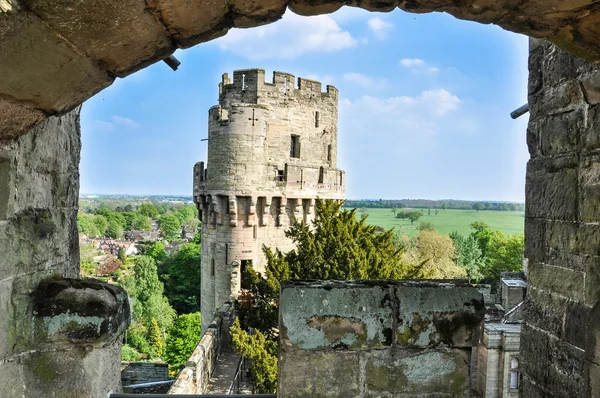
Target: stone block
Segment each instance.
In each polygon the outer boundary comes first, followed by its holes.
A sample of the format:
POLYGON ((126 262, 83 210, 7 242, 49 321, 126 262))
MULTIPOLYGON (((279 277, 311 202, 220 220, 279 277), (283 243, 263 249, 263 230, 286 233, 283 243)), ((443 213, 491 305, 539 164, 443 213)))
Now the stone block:
POLYGON ((33 108, 22 103, 13 102, 0 98, 0 112, 3 116, 0 120, 0 140, 15 138, 26 132, 36 124, 41 121, 47 116, 41 111, 33 108))
POLYGON ((364 397, 412 397, 419 396, 454 397, 468 396, 470 388, 469 373, 469 351, 452 349, 442 350, 415 350, 406 349, 402 350, 381 351, 364 354, 366 358, 365 383, 366 391, 364 397))
POLYGON ((581 221, 590 222, 596 222, 600 221, 600 153, 594 152, 583 155, 579 172, 579 183, 580 187, 579 198, 579 217, 581 221))
POLYGON ((391 346, 394 312, 394 300, 392 287, 386 283, 362 283, 321 281, 309 283, 301 282, 289 282, 283 285, 280 302, 280 325, 282 346, 290 345, 295 348, 307 350, 322 349, 360 349, 391 346))
POLYGON ((567 301, 564 323, 564 340, 572 345, 581 349, 585 349, 586 345, 586 336, 590 312, 591 308, 579 302, 567 301))
POLYGON ((467 347, 476 346, 479 338, 480 326, 484 316, 483 295, 469 285, 464 285, 440 282, 441 283, 431 283, 425 282, 400 282, 396 287, 396 299, 398 303, 397 344, 402 347, 434 347, 442 343, 451 347, 467 347))
POLYGON ((585 304, 589 306, 594 306, 600 299, 600 257, 596 256, 587 256, 585 263, 586 268, 585 270, 586 274, 585 279, 585 304))
MULTIPOLYGON (((0 91, 3 97, 14 103, 23 101, 29 107, 52 114, 65 112, 75 107, 94 94, 111 84, 114 78, 98 67, 95 62, 80 52, 33 13, 16 7, 11 13, 0 13, 0 54, 10 54, 10 57, 3 57, 7 62, 0 62, 0 91), (38 72, 44 70, 43 74, 38 72)), ((60 15, 67 15, 61 5, 56 4, 60 15)), ((82 29, 86 29, 88 24, 81 24, 82 29)))
POLYGON ((579 163, 577 155, 567 155, 553 158, 543 158, 533 159, 528 162, 526 178, 526 217, 573 221, 577 220, 577 210, 578 170, 579 163))
POLYGON ((556 222, 546 222, 546 236, 545 240, 548 247, 551 248, 570 252, 595 256, 600 255, 600 226, 595 223, 556 222))
POLYGON ((522 326, 521 343, 521 368, 524 373, 538 383, 549 396, 556 397, 586 397, 586 383, 584 351, 567 343, 548 333, 543 330, 531 327, 526 324, 522 326))
POLYGON ((595 105, 600 104, 600 69, 585 74, 579 77, 584 94, 586 102, 591 105, 595 105))
POLYGON ((533 287, 550 291, 568 297, 576 301, 583 301, 585 292, 585 273, 546 264, 529 262, 529 282, 533 287))
POLYGON ((524 315, 528 324, 544 330, 558 337, 563 337, 563 320, 567 305, 567 299, 557 296, 549 292, 532 287, 528 288, 528 298, 524 304, 524 315))
POLYGON ((524 257, 526 258, 531 262, 545 262, 545 251, 546 247, 545 242, 545 222, 544 220, 527 217, 525 219, 525 224, 524 228, 525 232, 524 257))
POLYGON ((356 397, 361 395, 363 380, 360 356, 359 351, 310 351, 291 349, 285 349, 285 354, 280 355, 279 370, 278 397, 284 398, 299 397, 356 397))
POLYGON ((582 133, 582 137, 584 148, 589 151, 600 149, 600 104, 592 106, 588 107, 587 120, 587 127, 582 133))

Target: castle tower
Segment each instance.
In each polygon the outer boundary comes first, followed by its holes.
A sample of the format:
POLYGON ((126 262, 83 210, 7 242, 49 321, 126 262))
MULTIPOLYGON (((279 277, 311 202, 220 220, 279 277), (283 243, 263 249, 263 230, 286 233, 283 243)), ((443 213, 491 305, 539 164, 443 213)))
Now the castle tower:
POLYGON ((327 86, 326 92, 321 92, 321 82, 298 78, 297 88, 294 84, 294 75, 274 71, 272 83, 265 82, 263 69, 234 70, 233 82, 225 72, 219 85, 219 104, 209 110, 208 133, 208 161, 197 163, 194 168, 194 200, 199 210, 202 227, 202 259, 201 292, 202 330, 206 329, 216 308, 232 297, 237 297, 241 289, 241 272, 246 267, 251 267, 264 275, 266 260, 261 249, 262 245, 286 251, 293 248, 293 244, 284 234, 294 218, 310 222, 314 216, 315 198, 343 199, 345 187, 344 171, 337 169, 337 135, 338 91, 332 86, 327 86))

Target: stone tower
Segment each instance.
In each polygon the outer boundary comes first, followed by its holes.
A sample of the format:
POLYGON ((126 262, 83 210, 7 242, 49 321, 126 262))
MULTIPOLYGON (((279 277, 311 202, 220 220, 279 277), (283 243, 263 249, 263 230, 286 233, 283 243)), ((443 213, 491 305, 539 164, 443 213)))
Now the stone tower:
MULTIPOLYGON (((208 132, 208 163, 200 162, 194 166, 194 200, 199 210, 202 227, 202 272, 201 301, 202 319, 209 323, 214 310, 231 297, 237 297, 241 288, 241 272, 246 266, 264 274, 266 260, 261 249, 263 245, 285 251, 294 247, 284 233, 294 218, 308 222, 314 217, 315 198, 343 199, 345 187, 344 171, 337 169, 337 135, 338 91, 332 86, 327 86, 326 92, 322 92, 320 82, 299 78, 296 88, 294 75, 274 71, 272 83, 265 82, 263 69, 234 70, 233 82, 225 72, 219 85, 219 104, 209 109, 208 132)), ((203 331, 208 325, 203 321, 203 331)))

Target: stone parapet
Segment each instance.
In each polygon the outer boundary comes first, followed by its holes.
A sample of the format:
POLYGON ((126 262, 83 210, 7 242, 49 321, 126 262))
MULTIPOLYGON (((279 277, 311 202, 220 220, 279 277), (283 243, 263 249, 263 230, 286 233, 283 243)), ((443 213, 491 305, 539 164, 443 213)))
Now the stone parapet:
POLYGON ((449 397, 466 396, 470 393, 470 361, 472 348, 477 346, 485 311, 482 295, 474 287, 459 281, 316 281, 312 282, 287 282, 282 285, 280 305, 280 348, 278 393, 280 397, 335 397, 344 396, 411 397, 430 394, 449 397))
POLYGON ((205 392, 210 378, 216 366, 216 362, 222 350, 226 350, 230 349, 230 342, 229 329, 235 318, 234 310, 231 303, 225 303, 216 313, 195 349, 183 368, 178 375, 175 382, 168 392, 169 395, 186 394, 201 394, 205 392))

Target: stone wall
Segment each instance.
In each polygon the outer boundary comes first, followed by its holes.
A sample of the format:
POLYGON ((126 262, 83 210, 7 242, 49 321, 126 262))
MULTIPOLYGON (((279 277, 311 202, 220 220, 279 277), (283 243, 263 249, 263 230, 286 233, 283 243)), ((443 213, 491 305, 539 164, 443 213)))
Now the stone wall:
POLYGON ((600 289, 600 66, 573 56, 545 42, 531 39, 529 63, 529 95, 530 117, 527 138, 531 159, 528 164, 526 182, 525 254, 529 264, 529 289, 521 340, 524 397, 581 397, 600 396, 600 356, 596 340, 600 289))
POLYGON ((169 389, 168 394, 203 394, 205 391, 211 376, 216 366, 216 361, 222 350, 227 350, 231 349, 231 338, 229 333, 229 329, 235 319, 235 315, 232 307, 230 303, 225 303, 218 311, 203 334, 201 339, 194 351, 179 374, 173 386, 169 389))
POLYGON ((123 386, 152 382, 165 381, 169 379, 168 370, 168 363, 137 362, 121 362, 121 378, 123 386))
POLYGON ((476 289, 465 283, 449 281, 375 281, 353 282, 320 281, 316 282, 287 282, 282 285, 280 308, 280 346, 278 396, 283 398, 294 397, 407 397, 423 396, 456 397, 471 396, 471 358, 477 345, 484 316, 483 296, 476 289))
POLYGON ((0 381, 0 397, 30 396, 101 397, 120 388, 120 336, 129 321, 129 309, 125 294, 121 289, 110 287, 98 282, 82 282, 72 278, 79 277, 79 251, 76 220, 79 188, 79 163, 80 145, 79 108, 64 116, 51 118, 35 127, 27 134, 15 139, 0 141, 0 315, 0 381))

